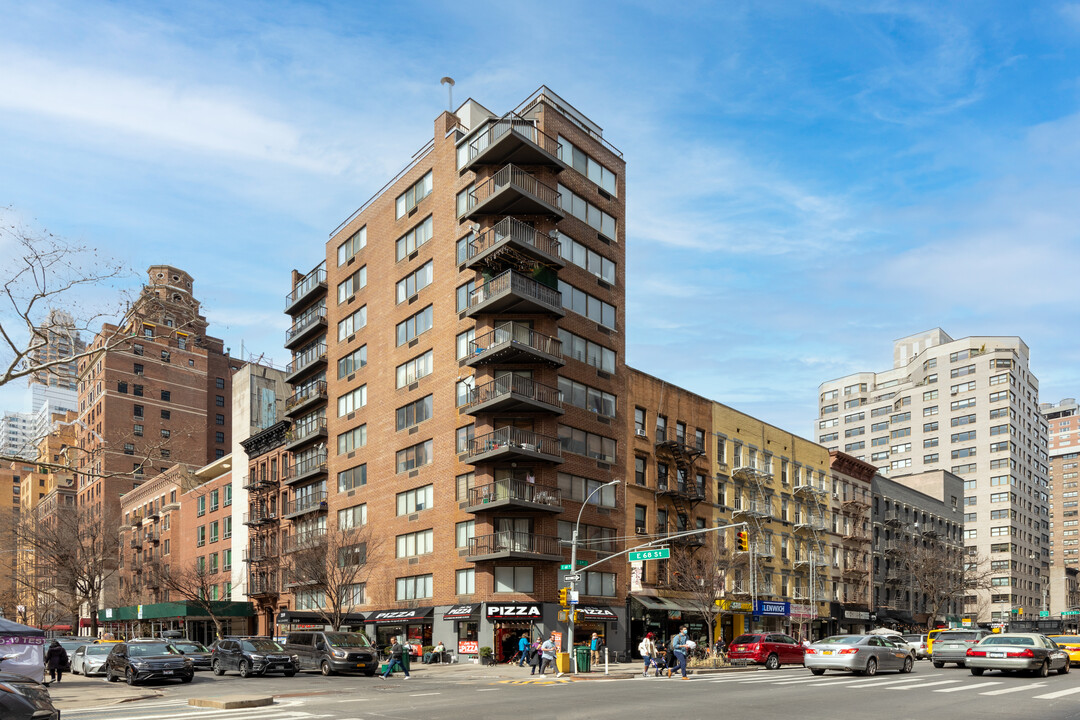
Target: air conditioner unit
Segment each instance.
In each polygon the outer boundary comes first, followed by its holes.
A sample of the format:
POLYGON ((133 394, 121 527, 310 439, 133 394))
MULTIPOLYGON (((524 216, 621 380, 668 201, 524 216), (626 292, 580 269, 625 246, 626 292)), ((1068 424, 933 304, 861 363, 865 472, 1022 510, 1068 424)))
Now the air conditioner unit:
POLYGON ((840 498, 839 494, 837 493, 833 493, 832 496, 834 500, 839 500, 840 498))
POLYGON ((636 534, 641 535, 647 534, 645 528, 637 527, 635 529, 636 534))
POLYGON ((647 437, 647 432, 643 429, 637 429, 635 434, 639 437, 647 437))

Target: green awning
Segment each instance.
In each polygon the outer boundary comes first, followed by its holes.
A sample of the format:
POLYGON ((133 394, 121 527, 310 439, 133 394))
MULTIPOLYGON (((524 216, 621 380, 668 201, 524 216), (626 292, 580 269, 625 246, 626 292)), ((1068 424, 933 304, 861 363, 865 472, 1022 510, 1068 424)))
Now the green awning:
MULTIPOLYGON (((197 603, 185 602, 170 602, 163 603, 129 606, 99 610, 98 621, 103 622, 181 618, 208 618, 206 610, 197 603)), ((233 618, 254 616, 254 608, 250 602, 212 601, 210 604, 217 616, 233 618)))

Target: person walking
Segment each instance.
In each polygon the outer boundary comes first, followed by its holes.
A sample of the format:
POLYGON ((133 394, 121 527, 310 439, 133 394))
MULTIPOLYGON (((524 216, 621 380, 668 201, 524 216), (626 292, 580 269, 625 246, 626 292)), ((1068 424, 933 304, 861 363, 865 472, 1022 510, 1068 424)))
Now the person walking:
POLYGON ((542 655, 540 649, 542 645, 542 636, 538 634, 536 640, 529 645, 529 662, 531 669, 530 676, 536 673, 542 662, 542 655))
MULTIPOLYGON (((654 633, 648 632, 639 644, 638 650, 642 657, 644 664, 643 677, 647 677, 650 666, 656 664, 657 649, 654 639, 654 633)), ((655 676, 659 677, 659 667, 657 666, 654 672, 655 676)))
MULTIPOLYGON (((546 669, 554 664, 556 656, 556 645, 554 641, 554 632, 548 639, 543 642, 540 648, 541 655, 540 674, 541 676, 545 675, 546 669)), ((557 672, 557 676, 561 676, 562 672, 557 672)))
POLYGON ((410 676, 409 671, 404 663, 403 657, 406 650, 404 646, 398 642, 398 636, 391 637, 390 659, 388 663, 386 672, 379 677, 386 680, 392 673, 395 667, 400 667, 404 674, 405 679, 409 679, 410 676))
POLYGON ((59 683, 61 681, 63 672, 68 665, 69 661, 67 653, 61 645, 56 640, 52 640, 45 655, 45 663, 50 675, 50 682, 54 680, 59 683))
POLYGON ((530 645, 527 633, 522 633, 518 643, 518 653, 520 657, 517 665, 522 668, 528 659, 530 645))
MULTIPOLYGON (((687 626, 684 625, 680 627, 680 632, 671 640, 671 645, 682 679, 688 679, 687 672, 687 657, 689 650, 688 644, 689 640, 687 633, 687 626)), ((669 678, 671 675, 671 669, 669 669, 669 678)))

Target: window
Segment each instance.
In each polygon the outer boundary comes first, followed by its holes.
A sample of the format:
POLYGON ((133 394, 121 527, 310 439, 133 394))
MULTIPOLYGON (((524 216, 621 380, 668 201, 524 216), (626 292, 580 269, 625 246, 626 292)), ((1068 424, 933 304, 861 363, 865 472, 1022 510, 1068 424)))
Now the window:
POLYGON ((976 448, 972 447, 953 450, 951 454, 952 459, 957 459, 969 457, 972 457, 976 455, 976 448))
POLYGON ((472 595, 475 591, 475 570, 471 568, 456 571, 456 593, 459 595, 472 595))
POLYGON ((924 407, 923 412, 924 417, 934 416, 938 414, 938 406, 932 406, 924 407))
POLYGON ((366 246, 366 225, 358 230, 344 242, 338 246, 337 253, 337 261, 339 267, 344 264, 351 258, 356 255, 358 251, 366 246))
POLYGON ((989 402, 996 402, 1008 399, 1008 391, 998 391, 990 394, 989 398, 989 402))
POLYGON ((133 343, 132 347, 132 351, 134 355, 139 356, 144 356, 144 345, 137 343, 133 343))
POLYGON ((433 235, 433 225, 432 216, 429 215, 426 219, 413 228, 396 241, 396 259, 400 261, 414 252, 420 247, 429 241, 433 235))
POLYGON ((118 381, 117 386, 117 390, 119 393, 126 394, 128 393, 128 383, 124 381, 118 381))
POLYGON ((577 382, 559 375, 558 386, 564 402, 570 405, 582 408, 605 417, 616 417, 616 396, 612 394, 577 382))
POLYGON ((144 417, 144 406, 137 404, 133 406, 133 413, 134 417, 139 418, 144 417))
POLYGON ((871 426, 871 432, 880 432, 888 430, 888 422, 880 422, 878 423, 873 423, 871 426))
POLYGON ((432 416, 433 408, 433 395, 427 395, 396 410, 396 430, 400 430, 414 426, 428 419, 432 416))
POLYGON ((396 326, 396 338, 398 346, 405 344, 431 328, 433 324, 433 306, 429 305, 417 313, 411 316, 396 326))
POLYGON ((474 436, 475 424, 471 424, 457 429, 456 434, 455 451, 460 454, 470 450, 474 436))
POLYGON ((433 440, 428 440, 396 452, 396 472, 400 473, 412 470, 426 465, 431 463, 433 459, 433 440))
POLYGON ((353 352, 338 360, 338 378, 340 379, 352 374, 367 365, 367 345, 365 344, 353 352))
POLYGON ((499 593, 515 592, 526 593, 532 593, 534 588, 533 575, 533 567, 527 566, 516 567, 496 566, 494 570, 494 592, 499 593))
POLYGON ((169 410, 162 410, 160 411, 161 419, 166 420, 172 419, 171 418, 171 411, 169 410))
POLYGON ((975 381, 969 381, 969 382, 952 385, 949 392, 954 395, 963 392, 972 391, 976 389, 976 385, 975 381))
POLYGON ((635 483, 642 486, 646 485, 646 459, 637 455, 635 458, 635 483))
POLYGON ((469 496, 469 492, 474 486, 475 478, 474 473, 470 472, 456 476, 456 490, 455 497, 456 501, 461 502, 467 501, 469 496))
POLYGON ((356 411, 358 409, 366 406, 366 384, 339 397, 337 403, 338 417, 342 417, 356 411))
POLYGON ((966 399, 951 402, 950 409, 954 411, 968 408, 975 407, 977 398, 971 397, 966 399))
POLYGON ((216 395, 215 398, 215 405, 219 407, 225 407, 225 400, 224 396, 216 395))
POLYGON ((433 280, 433 261, 429 261, 397 282, 396 287, 396 302, 399 304, 418 294, 420 290, 430 285, 433 280))
POLYGON ((215 377, 215 387, 218 389, 225 389, 225 379, 221 377, 215 377))
POLYGON ((130 443, 124 443, 124 454, 129 455, 134 455, 134 445, 130 443))
POLYGON ((617 222, 614 217, 602 211, 560 183, 557 189, 560 194, 563 209, 592 227, 596 230, 612 240, 617 240, 617 222))
POLYGON ((139 397, 144 397, 144 386, 140 384, 133 384, 133 390, 132 394, 139 397))
POLYGON ((367 305, 361 307, 345 318, 338 322, 338 342, 344 341, 366 326, 367 314, 367 305))
MULTIPOLYGON (((473 234, 469 233, 468 235, 457 240, 456 245, 456 250, 455 254, 456 260, 456 264, 460 265, 466 262, 468 255, 468 249, 473 238, 473 234)), ((463 214, 459 211, 458 215, 463 214)))
POLYGON ((414 209, 419 202, 433 192, 433 171, 429 171, 397 198, 395 203, 396 219, 399 219, 414 209))
POLYGON ((224 486, 224 493, 223 506, 226 507, 231 506, 232 502, 232 484, 224 486))
POLYGON ((161 360, 166 363, 171 363, 171 356, 170 352, 166 350, 162 350, 160 354, 161 360))
POLYGON ((210 523, 209 530, 209 535, 210 537, 209 542, 214 543, 218 542, 219 538, 220 521, 215 521, 210 523))
POLYGON ((419 599, 432 597, 432 574, 398 578, 396 580, 396 598, 398 601, 419 599))
POLYGON ((433 530, 430 529, 396 536, 396 557, 400 558, 413 557, 433 552, 433 530))
POLYGON ((903 428, 899 428, 891 431, 890 436, 893 439, 910 436, 911 434, 911 427, 905 427, 903 428))
POLYGON ((197 546, 200 547, 204 546, 206 543, 206 527, 203 525, 197 527, 196 537, 197 539, 197 546))
POLYGON ((144 365, 137 363, 133 363, 133 373, 140 376, 144 375, 144 365))
POLYGON ((563 281, 558 279, 558 288, 561 294, 563 307, 585 317, 603 326, 614 329, 616 328, 616 307, 563 281))
POLYGON ((469 520, 456 523, 455 530, 455 547, 460 548, 466 548, 469 542, 475 535, 475 520, 469 520))
POLYGON ((469 280, 466 284, 459 286, 456 291, 456 311, 461 312, 467 309, 470 295, 475 291, 476 285, 475 280, 469 280))
POLYGON ((475 328, 470 328, 464 332, 456 335, 456 345, 457 359, 461 360, 469 356, 471 344, 475 341, 475 328))
POLYGON ((171 431, 167 429, 161 429, 160 434, 162 438, 169 438, 171 435, 171 431))
POLYGON ((575 170, 586 177, 610 195, 617 195, 617 188, 616 175, 561 135, 558 138, 558 155, 567 165, 571 165, 575 170))
POLYGON ((616 440, 560 424, 558 428, 558 435, 563 451, 584 455, 608 463, 615 463, 616 453, 616 440))
POLYGON ((361 527, 366 525, 366 505, 365 503, 338 510, 338 525, 340 529, 348 529, 361 527))
POLYGON ((936 399, 940 396, 937 389, 923 392, 923 401, 931 401, 936 399))
POLYGON ((559 231, 558 236, 560 244, 560 255, 568 261, 584 269, 610 284, 616 284, 616 266, 614 262, 581 244, 559 231))
MULTIPOLYGON (((611 597, 615 596, 615 590, 617 582, 616 573, 591 572, 582 573, 584 579, 578 583, 578 588, 581 593, 588 596, 611 597)), ((566 584, 565 577, 566 571, 560 571, 558 578, 561 587, 566 584)))
POLYGON ((202 517, 206 512, 206 496, 200 496, 197 500, 197 516, 202 517))
POLYGON ((930 438, 925 438, 923 442, 923 447, 928 448, 937 447, 939 443, 938 437, 932 437, 930 438))
POLYGON ((475 205, 475 197, 473 193, 475 189, 475 184, 471 184, 456 194, 456 213, 459 218, 475 205))
POLYGON ((339 455, 350 453, 366 445, 367 428, 365 424, 347 431, 338 435, 337 440, 337 447, 339 455))
POLYGON ((958 442, 962 442, 976 439, 976 430, 970 430, 958 433, 953 433, 951 436, 951 442, 955 443, 958 442))
POLYGON ((924 423, 923 428, 923 432, 936 432, 939 428, 939 423, 936 421, 928 423, 924 423))
POLYGON ((469 376, 459 381, 455 385, 456 407, 461 407, 469 402, 470 396, 472 391, 475 387, 475 376, 469 376))
POLYGON ((589 364, 605 372, 614 373, 616 369, 616 355, 614 351, 580 337, 559 327, 558 337, 562 344, 563 353, 567 356, 579 361, 589 364))
POLYGON ((589 496, 589 504, 600 507, 611 508, 616 508, 616 486, 608 486, 593 494, 595 490, 603 485, 605 481, 595 480, 561 472, 557 474, 557 485, 565 497, 581 503, 589 496))
POLYGON ((396 367, 397 388, 399 389, 415 382, 431 373, 433 368, 433 351, 429 351, 401 365, 396 367))
POLYGON ((929 464, 937 463, 939 459, 939 455, 936 453, 924 455, 923 460, 924 463, 929 464))
POLYGON ((216 431, 215 434, 215 443, 225 443, 225 436, 224 432, 216 431))
POLYGON ((133 434, 136 436, 143 436, 144 432, 143 431, 143 424, 134 424, 133 429, 133 434))
POLYGON ((338 473, 338 492, 344 492, 366 485, 366 463, 338 473))
POLYGON ((356 270, 344 280, 337 285, 337 301, 339 305, 344 303, 354 296, 356 292, 366 287, 367 281, 367 270, 366 265, 356 270))
POLYGON ((860 441, 855 443, 849 443, 845 445, 845 452, 852 452, 865 449, 865 442, 860 441))
POLYGON ((403 492, 397 494, 396 499, 397 515, 407 515, 431 508, 433 499, 433 485, 429 484, 424 486, 403 492))
POLYGON ((215 424, 222 427, 225 423, 225 416, 222 414, 215 414, 215 424))

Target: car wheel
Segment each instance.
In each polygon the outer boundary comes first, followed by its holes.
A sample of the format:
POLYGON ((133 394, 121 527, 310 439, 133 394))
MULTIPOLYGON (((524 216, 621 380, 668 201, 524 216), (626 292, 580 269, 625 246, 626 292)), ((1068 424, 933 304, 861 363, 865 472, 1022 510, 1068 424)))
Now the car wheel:
POLYGON ((907 674, 912 672, 913 668, 914 662, 910 656, 905 658, 901 673, 907 674))
POLYGON ((1066 661, 1063 666, 1063 667, 1058 670, 1058 673, 1063 675, 1070 672, 1070 661, 1066 661))
POLYGON ((111 669, 106 669, 106 678, 107 682, 117 682, 118 678, 113 675, 111 669))
POLYGON ((334 674, 334 671, 328 661, 324 659, 320 665, 320 671, 323 676, 329 676, 334 674))
POLYGON ((933 661, 933 665, 936 669, 940 669, 944 667, 945 663, 937 661, 933 661))
POLYGON ((126 683, 130 686, 134 686, 136 683, 135 673, 129 667, 125 672, 125 679, 126 683))
POLYGON ((213 672, 216 676, 222 676, 226 673, 219 661, 215 659, 212 663, 211 668, 213 672))
POLYGON ((250 663, 246 660, 241 660, 238 667, 238 671, 241 678, 246 678, 250 677, 251 673, 251 667, 250 663))
POLYGON ((772 654, 768 656, 765 665, 766 669, 771 670, 775 670, 779 668, 780 664, 778 656, 776 654, 772 654))
POLYGON ((811 671, 813 675, 818 676, 823 675, 825 671, 825 669, 821 668, 811 668, 811 671))
POLYGON ((867 663, 864 674, 868 676, 873 676, 877 674, 878 664, 875 658, 870 658, 867 663))
POLYGON ((1049 661, 1044 661, 1039 668, 1034 672, 1037 677, 1043 678, 1047 677, 1049 673, 1049 661))
POLYGON ((982 676, 986 670, 984 668, 970 668, 970 671, 973 676, 982 676))
POLYGON ((182 676, 180 680, 184 683, 188 683, 192 682, 193 678, 193 673, 192 675, 182 676))
POLYGON ((296 671, 294 670, 288 670, 284 671, 284 676, 287 677, 292 677, 296 675, 296 671))

